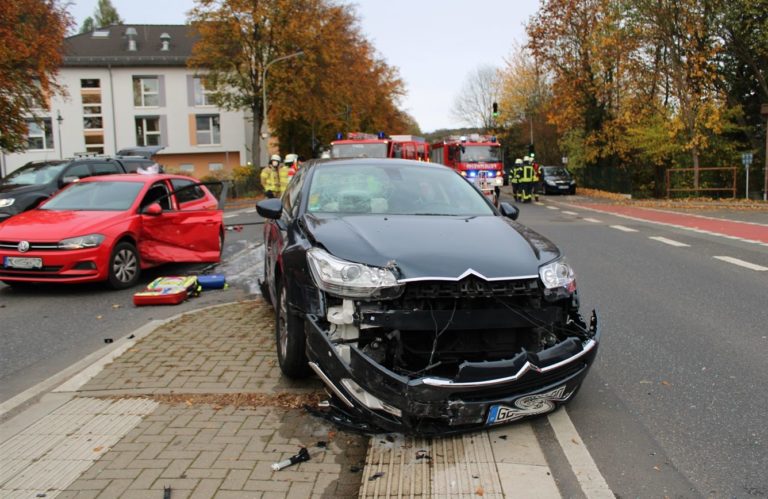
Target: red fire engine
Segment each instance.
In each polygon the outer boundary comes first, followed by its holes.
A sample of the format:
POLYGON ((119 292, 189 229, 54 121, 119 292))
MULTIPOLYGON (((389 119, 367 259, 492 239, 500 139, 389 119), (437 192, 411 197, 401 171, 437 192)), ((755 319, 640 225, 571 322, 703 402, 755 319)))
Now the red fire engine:
POLYGON ((336 141, 331 142, 331 158, 354 158, 358 157, 379 158, 395 158, 429 161, 429 144, 421 137, 409 135, 395 135, 388 137, 382 132, 376 135, 358 132, 350 132, 344 140, 343 135, 339 133, 336 141))
POLYGON ((497 205, 499 191, 503 183, 503 172, 502 151, 499 143, 494 136, 484 136, 477 134, 472 134, 468 136, 451 136, 431 145, 430 157, 432 162, 445 165, 455 170, 478 186, 497 205))

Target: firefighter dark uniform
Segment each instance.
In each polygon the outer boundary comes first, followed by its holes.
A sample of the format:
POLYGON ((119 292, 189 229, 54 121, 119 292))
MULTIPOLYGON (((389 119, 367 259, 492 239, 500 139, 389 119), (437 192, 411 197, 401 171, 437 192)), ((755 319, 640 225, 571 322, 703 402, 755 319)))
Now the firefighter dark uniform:
POLYGON ((519 194, 519 180, 522 175, 522 168, 523 164, 522 159, 519 158, 515 160, 515 164, 511 172, 510 171, 509 182, 512 187, 513 196, 517 201, 519 194))
POLYGON ((521 193, 520 198, 522 202, 530 202, 533 198, 533 190, 535 182, 535 171, 533 165, 528 161, 522 168, 522 174, 518 182, 521 193))

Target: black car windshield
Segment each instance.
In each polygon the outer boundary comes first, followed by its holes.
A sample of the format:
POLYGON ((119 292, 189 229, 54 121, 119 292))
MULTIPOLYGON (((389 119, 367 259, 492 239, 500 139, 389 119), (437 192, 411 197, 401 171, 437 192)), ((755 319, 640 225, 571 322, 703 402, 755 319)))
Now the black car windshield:
POLYGON ((129 209, 144 186, 143 182, 77 182, 60 192, 39 208, 45 210, 109 211, 123 211, 129 209))
POLYGON ((387 143, 353 143, 351 144, 332 144, 332 157, 337 158, 357 158, 361 157, 374 158, 387 158, 387 143))
POLYGON ((311 213, 422 215, 448 215, 469 216, 494 215, 493 211, 479 191, 449 168, 410 166, 393 164, 341 165, 326 164, 318 167, 314 173, 309 190, 307 211, 311 213))
POLYGON ((545 175, 558 176, 566 177, 570 175, 565 168, 559 167, 543 167, 541 172, 545 175))
POLYGON ((66 166, 67 162, 47 162, 45 163, 37 163, 26 165, 11 173, 2 180, 2 183, 6 185, 42 185, 47 184, 54 180, 64 167, 66 166))
POLYGON ((465 145, 464 149, 461 153, 461 162, 496 162, 500 161, 500 147, 496 146, 478 145, 465 145))

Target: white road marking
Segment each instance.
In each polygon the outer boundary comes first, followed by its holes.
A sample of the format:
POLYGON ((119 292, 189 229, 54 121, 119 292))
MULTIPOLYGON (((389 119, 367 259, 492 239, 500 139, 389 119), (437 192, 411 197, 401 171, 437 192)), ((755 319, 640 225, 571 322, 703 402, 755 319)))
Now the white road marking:
POLYGON ((688 244, 680 242, 659 236, 650 236, 649 239, 655 240, 671 246, 678 247, 691 247, 688 244))
POLYGON ((614 495, 598 468, 568 415, 565 407, 549 414, 548 419, 558 441, 586 497, 590 499, 595 498, 616 499, 614 495))
POLYGON ((563 214, 577 216, 578 214, 577 212, 569 211, 562 211, 563 214))
POLYGON ((639 232, 635 229, 634 229, 621 225, 611 225, 610 227, 614 229, 619 230, 625 232, 639 232))
POLYGON ((713 258, 756 271, 768 271, 768 267, 763 266, 744 261, 739 259, 727 256, 713 256, 713 258))
POLYGON ((554 206, 548 205, 547 204, 546 208, 552 210, 559 210, 559 208, 554 206))
POLYGON ((592 218, 583 218, 583 220, 588 222, 595 223, 602 223, 601 220, 596 219, 592 218))

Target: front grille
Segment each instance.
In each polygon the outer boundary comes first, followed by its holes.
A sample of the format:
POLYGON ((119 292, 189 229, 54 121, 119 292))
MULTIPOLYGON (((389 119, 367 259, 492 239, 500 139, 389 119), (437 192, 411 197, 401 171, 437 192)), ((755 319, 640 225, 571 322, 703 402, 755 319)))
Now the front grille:
POLYGON ((469 298, 512 297, 536 296, 538 292, 538 283, 536 279, 527 279, 500 281, 487 281, 474 277, 469 277, 457 282, 443 281, 432 281, 412 282, 407 284, 404 294, 405 299, 469 298))
MULTIPOLYGON (((49 242, 30 242, 30 247, 29 251, 37 250, 38 251, 47 251, 58 250, 58 244, 49 242)), ((18 245, 20 241, 0 241, 0 249, 13 250, 18 251, 18 245)))
POLYGON ((60 271, 64 266, 46 266, 39 269, 11 270, 0 267, 0 277, 25 277, 30 278, 44 277, 48 278, 67 277, 69 276, 60 276, 54 274, 60 271), (49 274, 53 274, 55 275, 47 275, 49 274))

